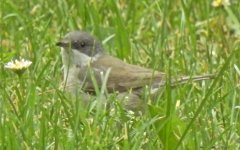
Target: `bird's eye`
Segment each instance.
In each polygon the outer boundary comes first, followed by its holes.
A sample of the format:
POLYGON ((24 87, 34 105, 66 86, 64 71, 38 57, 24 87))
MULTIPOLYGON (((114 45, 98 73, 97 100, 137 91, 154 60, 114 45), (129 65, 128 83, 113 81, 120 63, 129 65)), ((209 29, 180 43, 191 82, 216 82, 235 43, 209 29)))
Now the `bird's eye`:
POLYGON ((85 42, 80 42, 80 46, 83 47, 85 47, 86 43, 85 45, 85 42))

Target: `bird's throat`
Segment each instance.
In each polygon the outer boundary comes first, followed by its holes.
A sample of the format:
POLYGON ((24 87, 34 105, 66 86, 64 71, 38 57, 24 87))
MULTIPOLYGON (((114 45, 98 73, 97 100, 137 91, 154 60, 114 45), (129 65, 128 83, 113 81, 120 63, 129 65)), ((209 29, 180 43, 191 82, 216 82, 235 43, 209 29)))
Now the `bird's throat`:
POLYGON ((79 50, 72 49, 70 50, 66 49, 62 49, 61 53, 62 57, 62 61, 64 66, 69 67, 75 66, 84 67, 88 65, 90 63, 96 60, 97 60, 98 56, 99 55, 92 56, 94 57, 88 56, 88 55, 78 51, 79 50))
POLYGON ((75 86, 80 82, 78 77, 84 67, 86 67, 91 63, 95 61, 99 58, 100 54, 98 55, 97 53, 96 55, 92 57, 87 55, 87 54, 82 53, 77 50, 73 49, 62 49, 61 53, 62 57, 63 66, 64 76, 64 81, 67 87, 71 87, 71 91, 76 88, 75 86))

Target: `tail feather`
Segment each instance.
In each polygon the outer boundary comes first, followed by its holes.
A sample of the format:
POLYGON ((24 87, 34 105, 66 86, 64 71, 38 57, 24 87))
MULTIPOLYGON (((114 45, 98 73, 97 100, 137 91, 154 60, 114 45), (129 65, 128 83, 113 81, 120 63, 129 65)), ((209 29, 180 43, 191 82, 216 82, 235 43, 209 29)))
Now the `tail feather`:
POLYGON ((191 76, 186 76, 180 77, 175 80, 172 80, 171 82, 171 86, 175 86, 188 83, 189 82, 196 81, 209 80, 214 78, 216 76, 213 74, 209 74, 207 75, 191 76))
MULTIPOLYGON (((177 79, 172 79, 170 85, 172 87, 173 87, 184 84, 191 82, 200 81, 213 79, 216 76, 213 74, 208 74, 206 75, 190 76, 186 76, 175 78, 177 79)), ((154 84, 151 88, 151 93, 153 94, 160 90, 160 89, 166 85, 166 80, 160 82, 156 84, 154 84)))

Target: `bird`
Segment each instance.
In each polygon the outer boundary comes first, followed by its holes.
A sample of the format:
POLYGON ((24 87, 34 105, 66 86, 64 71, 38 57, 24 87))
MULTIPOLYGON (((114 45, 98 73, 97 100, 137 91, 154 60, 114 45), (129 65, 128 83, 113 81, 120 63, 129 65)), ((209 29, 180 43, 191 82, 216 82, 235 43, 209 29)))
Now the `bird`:
MULTIPOLYGON (((63 66, 64 78, 64 82, 66 86, 67 91, 76 95, 80 90, 91 95, 95 95, 97 90, 104 88, 107 93, 112 93, 116 92, 119 93, 117 97, 123 99, 127 99, 124 106, 128 109, 138 110, 138 108, 143 106, 138 106, 138 101, 141 101, 141 96, 145 88, 148 87, 150 90, 150 94, 156 94, 167 82, 167 75, 164 73, 150 68, 146 68, 138 65, 130 64, 116 57, 109 55, 104 48, 103 44, 94 36, 89 33, 84 31, 76 30, 68 33, 61 39, 55 45, 61 48, 61 54, 63 66)), ((191 81, 198 81, 211 79, 215 76, 211 74, 205 74, 207 75, 189 76, 182 76, 174 78, 170 80, 170 85, 173 86, 191 81)))

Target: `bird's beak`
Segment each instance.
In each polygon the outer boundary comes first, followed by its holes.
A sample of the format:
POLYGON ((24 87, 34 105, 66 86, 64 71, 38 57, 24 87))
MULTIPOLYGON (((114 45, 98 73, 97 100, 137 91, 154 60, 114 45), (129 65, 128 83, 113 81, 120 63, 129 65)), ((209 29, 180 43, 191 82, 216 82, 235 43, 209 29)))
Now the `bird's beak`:
POLYGON ((60 41, 56 43, 56 46, 63 47, 63 48, 71 46, 70 45, 70 43, 66 41, 60 41))

